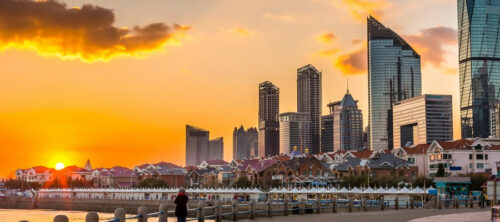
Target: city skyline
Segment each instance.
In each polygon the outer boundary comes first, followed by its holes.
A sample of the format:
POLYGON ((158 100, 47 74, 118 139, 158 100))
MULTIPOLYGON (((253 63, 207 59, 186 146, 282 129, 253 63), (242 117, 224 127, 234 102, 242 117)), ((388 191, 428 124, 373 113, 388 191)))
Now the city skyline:
MULTIPOLYGON (((256 84, 268 80, 280 87, 280 112, 296 111, 296 68, 306 64, 312 64, 323 73, 322 104, 341 99, 346 90, 344 82, 348 77, 351 83, 350 91, 360 102, 360 108, 367 115, 366 71, 363 45, 366 38, 364 19, 370 14, 402 35, 422 53, 423 93, 454 94, 454 127, 458 127, 458 70, 456 36, 450 40, 440 31, 456 30, 456 1, 423 1, 417 6, 408 1, 374 1, 381 3, 374 6, 353 8, 352 4, 363 1, 341 1, 335 2, 316 0, 285 3, 279 1, 241 4, 221 1, 210 3, 186 3, 158 2, 151 5, 120 1, 83 1, 71 0, 66 2, 68 7, 81 7, 84 2, 112 9, 116 17, 116 27, 144 26, 153 22, 164 22, 171 26, 175 23, 191 27, 181 39, 155 52, 142 55, 138 60, 135 55, 112 57, 105 62, 62 59, 47 52, 14 46, 2 47, 0 63, 4 69, 1 91, 2 107, 0 114, 0 143, 7 148, 0 169, 0 176, 6 176, 16 169, 39 165, 53 166, 57 161, 72 165, 90 158, 95 166, 111 167, 115 165, 132 166, 136 164, 163 160, 180 164, 184 163, 185 123, 206 127, 214 134, 226 138, 225 160, 232 158, 230 146, 234 126, 243 124, 248 127, 257 127, 257 107, 256 84), (442 19, 423 18, 420 9, 442 19), (446 89, 432 82, 448 82, 451 87, 446 89), (425 42, 425 38, 439 41, 431 47, 425 42), (390 8, 400 8, 403 12, 391 13, 390 8), (224 15, 227 10, 227 6, 236 9, 224 15)), ((455 137, 461 136, 455 131, 455 137)))

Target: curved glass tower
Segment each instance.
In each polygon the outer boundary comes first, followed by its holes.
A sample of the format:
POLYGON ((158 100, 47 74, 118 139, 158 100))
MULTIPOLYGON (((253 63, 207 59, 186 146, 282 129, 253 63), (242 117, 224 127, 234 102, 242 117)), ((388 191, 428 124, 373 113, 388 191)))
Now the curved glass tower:
POLYGON ((490 136, 490 112, 493 112, 497 103, 499 97, 500 77, 500 41, 499 37, 500 27, 500 0, 457 0, 458 12, 459 64, 460 104, 461 128, 462 138, 478 137, 483 138, 490 136))
POLYGON ((368 119, 369 123, 369 146, 371 150, 384 150, 393 148, 393 136, 392 107, 394 102, 421 95, 421 80, 420 57, 410 45, 398 35, 390 29, 386 27, 374 18, 370 16, 367 20, 368 36, 368 81, 369 115, 368 119))

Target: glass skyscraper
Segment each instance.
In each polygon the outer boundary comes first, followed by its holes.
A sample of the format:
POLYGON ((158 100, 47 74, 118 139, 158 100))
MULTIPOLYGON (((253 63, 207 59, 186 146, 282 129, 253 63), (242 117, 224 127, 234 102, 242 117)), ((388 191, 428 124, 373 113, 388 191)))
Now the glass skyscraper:
POLYGON ((495 109, 499 97, 500 77, 500 41, 499 37, 500 27, 500 0, 457 0, 458 12, 459 66, 461 132, 463 138, 478 137, 485 138, 490 136, 490 113, 495 109))
POLYGON ((368 38, 368 71, 369 125, 369 147, 373 150, 393 149, 392 108, 394 102, 421 95, 421 80, 420 57, 412 47, 402 38, 390 29, 386 27, 374 18, 370 16, 367 20, 368 38))

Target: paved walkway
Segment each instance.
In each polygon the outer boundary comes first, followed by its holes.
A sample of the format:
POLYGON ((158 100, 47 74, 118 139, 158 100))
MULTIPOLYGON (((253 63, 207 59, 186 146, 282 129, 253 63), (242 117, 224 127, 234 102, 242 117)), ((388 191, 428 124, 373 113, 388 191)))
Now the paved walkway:
POLYGON ((490 211, 481 211, 479 212, 464 213, 454 214, 440 215, 421 218, 416 219, 409 221, 412 222, 467 222, 471 221, 478 222, 487 222, 491 221, 491 218, 490 211))
MULTIPOLYGON (((258 218, 257 221, 288 222, 301 222, 308 221, 306 222, 327 221, 358 222, 362 221, 377 222, 405 222, 413 220, 413 222, 425 222, 429 221, 433 222, 435 221, 440 222, 455 221, 473 221, 475 222, 490 221, 489 209, 484 209, 476 208, 472 209, 468 208, 454 209, 444 209, 440 210, 434 209, 423 209, 422 208, 413 210, 409 209, 393 210, 344 213, 339 213, 335 214, 331 213, 297 215, 291 215, 287 217, 283 216, 279 216, 271 218, 258 218), (431 216, 435 216, 437 215, 441 215, 438 220, 434 220, 431 216), (452 215, 449 219, 442 215, 452 215), (457 220, 457 218, 465 218, 465 220, 457 220), (472 213, 473 214, 462 214, 465 213, 472 213), (414 220, 418 218, 420 220, 414 220)), ((246 222, 251 220, 242 220, 246 222)))

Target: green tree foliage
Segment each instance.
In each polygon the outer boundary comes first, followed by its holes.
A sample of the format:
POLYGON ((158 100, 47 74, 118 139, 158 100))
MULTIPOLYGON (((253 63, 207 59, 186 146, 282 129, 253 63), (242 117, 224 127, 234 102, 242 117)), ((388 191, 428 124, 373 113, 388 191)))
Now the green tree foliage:
POLYGON ((486 182, 488 178, 485 174, 476 173, 472 173, 468 175, 471 179, 471 185, 470 190, 482 190, 481 186, 486 182))
POLYGON ((413 178, 412 183, 411 181, 413 187, 424 187, 424 183, 425 183, 425 187, 435 186, 434 185, 433 179, 422 176, 419 176, 414 179, 413 178))
POLYGON ((271 185, 271 187, 276 188, 276 187, 280 187, 282 185, 282 181, 280 180, 274 179, 276 180, 272 180, 271 185))
POLYGON ((241 188, 245 188, 253 186, 252 185, 252 184, 250 180, 248 180, 248 178, 244 176, 241 177, 233 183, 233 187, 241 188))
POLYGON ((402 182, 406 182, 403 178, 395 175, 387 176, 375 177, 377 178, 370 177, 368 181, 368 175, 360 175, 358 176, 352 176, 344 177, 341 183, 341 186, 348 187, 365 187, 369 185, 370 187, 376 187, 374 186, 381 187, 392 187, 390 186, 396 187, 402 182), (368 183, 369 180, 369 184, 368 183))
POLYGON ((438 167, 437 174, 436 172, 435 177, 444 177, 445 175, 445 170, 443 164, 439 164, 438 167))
POLYGON ((148 178, 141 180, 138 185, 138 187, 143 188, 147 188, 168 187, 168 184, 163 180, 156 178, 148 178))
POLYGON ((25 190, 34 189, 36 190, 40 188, 42 186, 38 183, 32 182, 29 183, 25 181, 17 180, 13 179, 9 179, 5 181, 4 180, 5 186, 9 189, 19 189, 24 191, 25 190))

